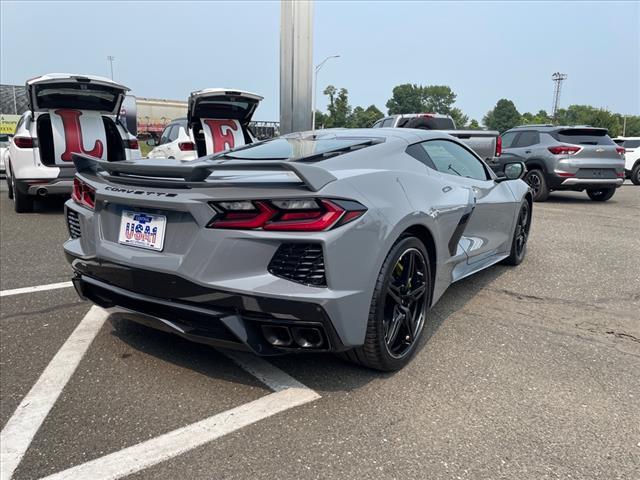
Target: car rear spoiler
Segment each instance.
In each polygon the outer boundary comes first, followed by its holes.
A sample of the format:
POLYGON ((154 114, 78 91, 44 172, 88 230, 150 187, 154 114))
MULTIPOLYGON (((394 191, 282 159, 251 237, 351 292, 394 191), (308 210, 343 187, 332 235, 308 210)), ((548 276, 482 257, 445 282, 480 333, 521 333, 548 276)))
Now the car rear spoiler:
POLYGON ((328 184, 336 180, 336 177, 326 170, 317 166, 299 163, 292 161, 253 161, 231 160, 199 160, 188 162, 165 159, 159 161, 149 160, 120 161, 112 162, 103 160, 84 154, 73 154, 72 158, 78 172, 95 176, 101 171, 105 172, 117 182, 118 177, 124 180, 135 178, 141 184, 162 184, 166 186, 180 187, 205 186, 211 184, 204 181, 214 172, 223 171, 285 171, 294 173, 306 187, 312 191, 318 191, 328 184))

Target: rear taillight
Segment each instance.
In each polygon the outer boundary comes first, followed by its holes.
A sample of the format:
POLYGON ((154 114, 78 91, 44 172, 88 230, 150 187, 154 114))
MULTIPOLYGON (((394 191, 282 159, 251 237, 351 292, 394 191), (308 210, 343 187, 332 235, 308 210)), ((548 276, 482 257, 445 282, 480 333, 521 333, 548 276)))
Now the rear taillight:
POLYGON ((500 157, 502 152, 502 140, 501 136, 498 136, 496 140, 495 155, 495 157, 500 157))
POLYGON ((625 148, 621 147, 616 147, 616 151, 618 155, 623 156, 625 153, 625 148))
POLYGON ((557 155, 573 155, 577 153, 581 150, 581 147, 568 145, 560 145, 558 146, 548 147, 548 149, 552 154, 557 155))
POLYGON ((75 177, 73 186, 72 195, 72 199, 77 203, 88 208, 93 210, 95 206, 95 189, 82 181, 79 178, 75 177))
POLYGON ((285 199, 281 200, 265 200, 245 201, 211 202, 210 205, 218 212, 207 228, 248 229, 260 229, 272 231, 303 231, 307 232, 322 231, 337 227, 350 222, 360 217, 366 212, 366 208, 357 202, 348 200, 320 199, 285 199))
POLYGON ((34 143, 32 138, 30 137, 15 137, 14 136, 13 141, 16 147, 21 148, 33 148, 34 143))
POLYGON ((178 145, 179 150, 182 151, 194 151, 195 149, 195 144, 191 142, 179 142, 178 145))
POLYGON ((139 144, 137 139, 127 139, 129 140, 125 140, 125 148, 129 149, 136 150, 139 148, 139 144))

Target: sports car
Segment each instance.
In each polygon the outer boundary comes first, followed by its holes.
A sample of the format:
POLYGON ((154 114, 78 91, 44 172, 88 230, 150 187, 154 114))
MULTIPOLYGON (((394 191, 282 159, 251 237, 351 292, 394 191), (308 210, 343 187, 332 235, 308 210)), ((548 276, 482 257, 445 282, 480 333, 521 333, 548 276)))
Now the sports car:
POLYGON ((82 154, 73 155, 77 170, 72 198, 65 205, 70 238, 63 247, 74 271, 73 281, 79 295, 128 319, 199 342, 271 355, 293 352, 335 352, 362 365, 387 372, 401 369, 417 350, 431 308, 452 283, 499 262, 516 265, 524 259, 532 216, 532 195, 526 183, 521 180, 525 166, 519 162, 505 165, 504 173, 496 174, 471 150, 455 138, 438 131, 378 128, 325 130, 291 134, 190 161, 155 160, 110 162, 82 154))

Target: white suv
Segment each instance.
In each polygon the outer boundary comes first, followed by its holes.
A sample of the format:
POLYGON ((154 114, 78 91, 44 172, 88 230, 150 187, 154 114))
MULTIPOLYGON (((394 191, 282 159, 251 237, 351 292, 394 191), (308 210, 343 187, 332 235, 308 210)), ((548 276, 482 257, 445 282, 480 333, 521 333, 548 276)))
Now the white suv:
POLYGON ((197 153, 193 142, 188 133, 188 126, 187 118, 180 118, 172 121, 165 127, 157 144, 154 139, 148 140, 147 144, 154 147, 148 154, 148 158, 164 158, 184 160, 192 160, 197 158, 197 153))
MULTIPOLYGON (((247 144, 254 143, 256 139, 249 128, 249 124, 255 111, 263 97, 249 92, 222 88, 212 88, 192 92, 189 98, 187 118, 173 120, 165 129, 157 145, 149 154, 149 158, 171 158, 189 160, 220 152, 247 144)), ((148 144, 154 146, 152 139, 148 144)))
POLYGON ((625 171, 626 177, 630 179, 635 185, 640 185, 640 137, 619 137, 612 140, 617 144, 625 149, 625 171))
POLYGON ((103 77, 62 73, 45 75, 26 81, 29 110, 21 116, 10 144, 6 167, 9 198, 13 198, 16 212, 32 212, 35 196, 45 197, 49 195, 71 194, 75 169, 72 159, 73 153, 84 153, 109 161, 116 161, 140 158, 137 139, 129 133, 118 118, 118 112, 128 88, 103 77))

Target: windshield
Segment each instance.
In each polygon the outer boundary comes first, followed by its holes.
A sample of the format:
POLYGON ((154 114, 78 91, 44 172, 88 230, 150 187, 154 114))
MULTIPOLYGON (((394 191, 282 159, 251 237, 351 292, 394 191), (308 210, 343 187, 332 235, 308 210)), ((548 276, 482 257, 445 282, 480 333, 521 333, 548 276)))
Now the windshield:
POLYGON ((251 160, 292 160, 346 150, 350 150, 362 146, 366 146, 381 142, 382 139, 363 137, 333 137, 329 138, 323 137, 311 137, 288 136, 266 141, 233 150, 221 155, 224 158, 251 160))

